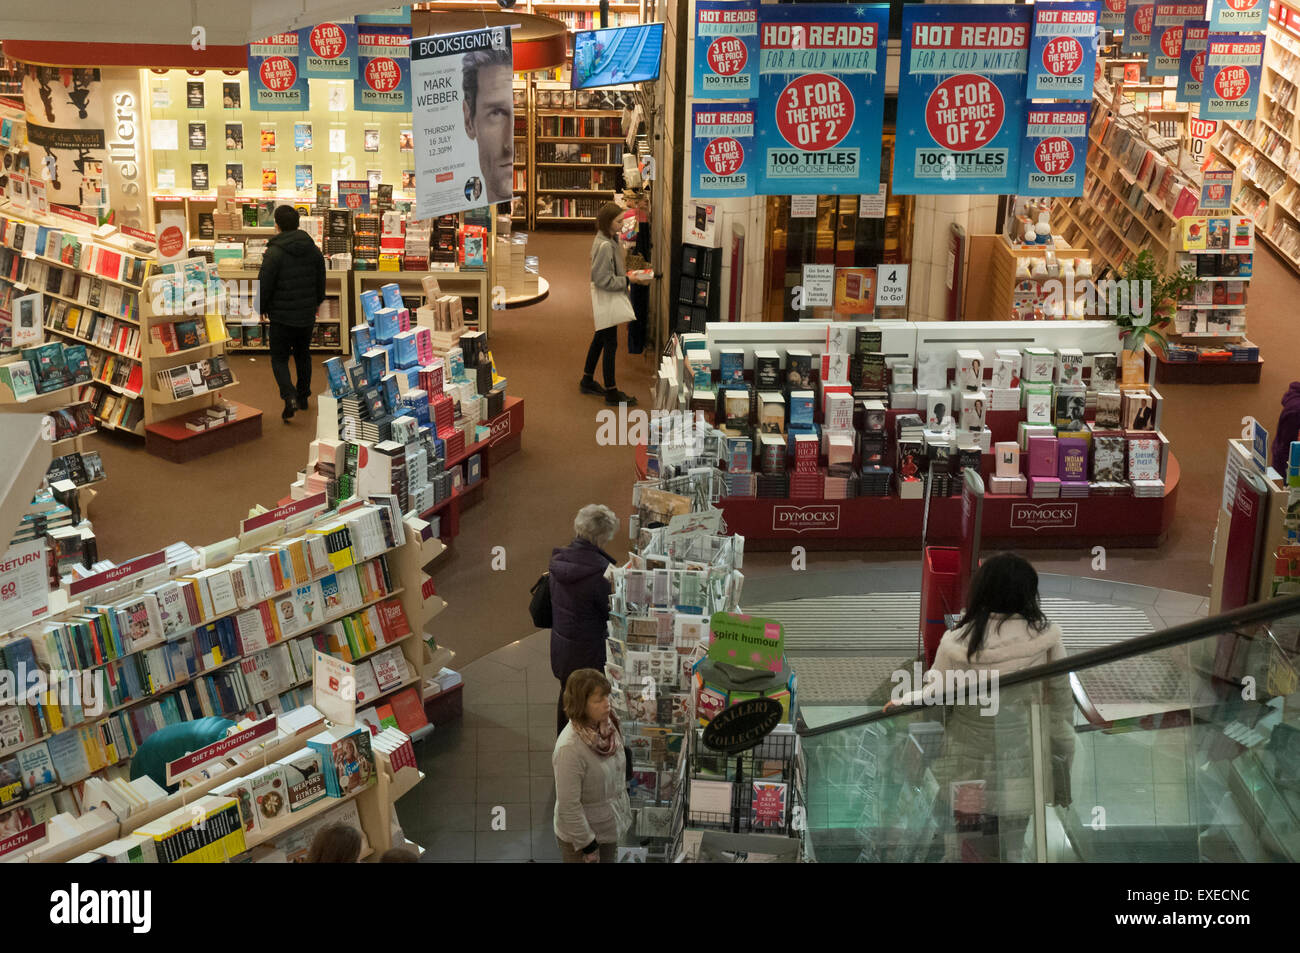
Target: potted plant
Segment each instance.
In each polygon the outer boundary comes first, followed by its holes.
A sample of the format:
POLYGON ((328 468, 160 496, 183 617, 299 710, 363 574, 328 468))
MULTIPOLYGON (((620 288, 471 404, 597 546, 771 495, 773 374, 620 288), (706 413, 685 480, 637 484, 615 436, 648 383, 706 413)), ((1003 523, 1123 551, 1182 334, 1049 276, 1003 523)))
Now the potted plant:
POLYGON ((1165 273, 1157 268, 1154 254, 1144 249, 1135 257, 1127 260, 1116 271, 1115 280, 1128 289, 1141 289, 1138 293, 1127 296, 1129 308, 1113 315, 1125 351, 1140 351, 1145 344, 1152 344, 1162 355, 1167 346, 1165 330, 1172 321, 1178 302, 1187 296, 1195 286, 1196 276, 1195 269, 1190 265, 1172 273, 1165 273))

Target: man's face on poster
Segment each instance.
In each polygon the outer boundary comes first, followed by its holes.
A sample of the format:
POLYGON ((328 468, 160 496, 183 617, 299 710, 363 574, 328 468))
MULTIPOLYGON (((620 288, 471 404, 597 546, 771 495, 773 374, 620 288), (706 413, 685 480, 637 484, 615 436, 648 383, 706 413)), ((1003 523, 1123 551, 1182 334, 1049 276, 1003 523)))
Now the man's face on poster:
POLYGON ((477 143, 480 166, 488 201, 494 203, 510 199, 512 194, 514 154, 513 145, 513 70, 511 65, 487 65, 479 69, 477 96, 472 114, 467 100, 464 104, 466 134, 477 143))

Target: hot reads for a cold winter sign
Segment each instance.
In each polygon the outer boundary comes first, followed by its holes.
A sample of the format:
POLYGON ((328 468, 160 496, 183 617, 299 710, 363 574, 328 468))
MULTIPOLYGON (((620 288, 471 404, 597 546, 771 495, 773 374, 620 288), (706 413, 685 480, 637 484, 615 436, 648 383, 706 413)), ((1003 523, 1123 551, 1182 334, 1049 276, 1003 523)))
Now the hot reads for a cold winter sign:
POLYGON ((365 25, 358 28, 357 76, 354 82, 354 108, 358 111, 412 112, 411 95, 411 59, 410 55, 411 31, 410 27, 365 25))
POLYGON ((759 45, 760 109, 758 119, 760 194, 851 193, 874 191, 879 186, 885 73, 885 50, 888 31, 889 6, 882 4, 785 4, 761 6, 759 45))
POLYGON ((1033 33, 1028 66, 1029 71, 1028 94, 1030 99, 1055 99, 1090 100, 1092 95, 1096 50, 1094 45, 1099 15, 1097 2, 1047 2, 1035 4, 1033 33))
POLYGON ((277 111, 303 111, 309 109, 309 90, 306 76, 301 67, 299 33, 283 33, 274 35, 248 45, 248 70, 250 90, 250 107, 254 110, 277 111))
POLYGON ((1160 2, 1155 5, 1152 34, 1148 52, 1148 76, 1178 76, 1181 51, 1185 38, 1185 30, 1187 23, 1204 16, 1204 2, 1160 2))
POLYGON ((1025 140, 1022 149, 1018 194, 1033 196, 1082 196, 1090 104, 1060 104, 1047 107, 1031 107, 1028 114, 1025 140))
POLYGON ((1216 32, 1265 32, 1269 4, 1268 0, 1210 0, 1210 28, 1216 32))
POLYGON ((1207 41, 1206 64, 1200 99, 1200 117, 1204 119, 1254 119, 1257 110, 1265 39, 1264 35, 1226 34, 1210 33, 1207 41))
POLYGON ((755 96, 757 88, 759 4, 748 0, 699 0, 696 4, 694 82, 695 99, 740 99, 755 96))
POLYGON ((1100 12, 1099 25, 1107 29, 1118 29, 1124 26, 1126 4, 1125 0, 1102 0, 1100 12))
POLYGON ((894 166, 893 189, 896 194, 1008 194, 1016 191, 1026 108, 1025 88, 1032 8, 1027 6, 955 5, 905 5, 903 9, 903 43, 899 85, 897 155, 894 166))
POLYGON ((752 101, 737 103, 697 103, 692 106, 693 131, 692 146, 693 196, 744 196, 754 194, 754 131, 756 107, 752 101))
POLYGON ((1176 102, 1199 103, 1204 73, 1208 38, 1208 20, 1190 20, 1185 23, 1182 45, 1180 51, 1177 92, 1175 96, 1176 102))
POLYGON ((311 78, 353 79, 355 75, 358 35, 356 25, 349 18, 320 24, 300 31, 299 41, 305 75, 311 78))
POLYGON ((1125 55, 1134 55, 1145 56, 1150 50, 1151 34, 1154 24, 1154 2, 1136 2, 1128 0, 1125 12, 1125 16, 1122 51, 1125 55))

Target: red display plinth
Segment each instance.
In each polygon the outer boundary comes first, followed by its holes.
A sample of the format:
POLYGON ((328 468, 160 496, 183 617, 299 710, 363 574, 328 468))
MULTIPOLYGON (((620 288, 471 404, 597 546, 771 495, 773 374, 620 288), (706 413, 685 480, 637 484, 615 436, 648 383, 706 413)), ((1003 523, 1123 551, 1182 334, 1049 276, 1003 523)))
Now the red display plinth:
POLYGON ((202 431, 192 431, 185 427, 185 420, 193 416, 193 412, 145 426, 146 451, 174 462, 181 463, 260 437, 262 432, 262 411, 232 400, 237 412, 235 419, 202 431))
POLYGON ((491 435, 488 439, 487 455, 494 464, 520 450, 524 423, 524 401, 519 397, 506 396, 503 413, 494 418, 491 423, 491 435))

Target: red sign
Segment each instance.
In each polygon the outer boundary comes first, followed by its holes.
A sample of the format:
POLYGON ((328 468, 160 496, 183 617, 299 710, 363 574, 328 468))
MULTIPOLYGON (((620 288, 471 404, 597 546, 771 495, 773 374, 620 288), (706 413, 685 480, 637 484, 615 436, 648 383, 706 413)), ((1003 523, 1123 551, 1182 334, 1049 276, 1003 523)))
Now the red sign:
POLYGON ((341 55, 346 50, 346 34, 339 25, 332 23, 326 23, 315 26, 309 33, 309 43, 312 50, 316 55, 326 59, 332 59, 341 55))
POLYGON ((1174 26, 1166 29, 1162 35, 1160 41, 1161 49, 1164 55, 1171 58, 1180 56, 1182 46, 1184 29, 1182 26, 1174 26))
POLYGON ((369 87, 378 92, 389 92, 397 88, 401 77, 400 67, 394 59, 387 57, 376 57, 367 63, 365 71, 365 78, 369 87))
POLYGON ((259 73, 263 86, 270 91, 279 92, 287 91, 293 87, 297 79, 297 70, 293 61, 283 56, 273 56, 267 58, 262 62, 259 73))
POLYGON ((1077 525, 1078 503, 1063 503, 1037 504, 1017 503, 1012 506, 1010 524, 1012 528, 1026 528, 1036 531, 1045 528, 1071 528, 1077 525))
POLYGON ((73 596, 111 584, 120 582, 128 577, 148 571, 165 564, 166 560, 165 551, 159 551, 149 555, 139 557, 121 565, 79 580, 74 580, 69 586, 69 593, 73 596))
POLYGON ((82 223, 93 225, 97 225, 98 222, 95 216, 73 209, 60 205, 51 205, 51 210, 55 213, 82 223))
POLYGON ((1206 57, 1206 51, 1200 51, 1195 53, 1189 65, 1190 74, 1195 82, 1199 83, 1203 82, 1206 57))
POLYGON ((1149 34, 1153 25, 1154 11, 1154 4, 1148 4, 1138 8, 1134 17, 1134 28, 1136 33, 1143 34, 1149 34))
MULTIPOLYGON (((1189 130, 1193 138, 1202 139, 1208 139, 1215 135, 1217 128, 1217 120, 1204 120, 1194 117, 1189 117, 1189 130)), ((1203 56, 1203 54, 1198 54, 1198 56, 1203 56)))
POLYGON ((0 840, 0 857, 17 850, 37 845, 46 839, 47 826, 45 822, 28 827, 17 833, 0 840))
POLYGON ((154 245, 156 241, 155 235, 129 226, 121 226, 120 230, 123 234, 139 240, 147 242, 154 245))
POLYGON ((168 763, 166 767, 166 777, 169 784, 178 779, 193 773, 209 761, 228 757, 277 732, 277 716, 272 715, 242 731, 168 763))
POLYGON ((164 229, 159 237, 158 251, 161 257, 169 259, 180 255, 184 248, 185 242, 185 235, 179 227, 172 225, 164 229))
POLYGON ((821 151, 835 146, 845 138, 853 125, 855 108, 849 88, 840 79, 827 74, 814 73, 800 76, 787 85, 780 95, 776 116, 778 128, 785 140, 793 147, 807 151, 821 151))
POLYGON ((1057 175, 1064 174, 1070 168, 1074 161, 1074 148, 1068 140, 1062 137, 1051 137, 1040 142, 1035 149, 1034 162, 1039 171, 1047 175, 1057 175))
POLYGON ((711 43, 707 52, 707 58, 710 69, 717 75, 730 76, 737 74, 745 67, 747 60, 747 51, 743 41, 735 37, 720 37, 711 43))
POLYGON ((967 152, 987 145, 999 132, 1005 116, 1005 107, 1002 95, 997 86, 987 78, 974 74, 962 74, 945 80, 937 86, 928 99, 926 109, 926 123, 929 134, 940 147, 959 152, 967 152))
POLYGON ((1214 79, 1214 89, 1217 96, 1230 101, 1240 99, 1250 87, 1250 77, 1248 72, 1243 66, 1226 66, 1219 70, 1214 79))
POLYGON ((838 531, 840 521, 840 505, 822 505, 800 506, 780 505, 773 507, 772 529, 800 533, 807 531, 838 531))
POLYGON ((1113 13, 1122 15, 1125 11, 1126 5, 1126 0, 1105 0, 1105 5, 1107 10, 1113 13))
POLYGON ((494 446, 511 434, 511 415, 507 412, 496 420, 492 422, 489 440, 489 446, 494 446))
POLYGON ((715 175, 724 176, 730 175, 740 168, 744 160, 744 149, 739 141, 730 137, 723 137, 711 141, 706 145, 703 156, 706 167, 715 175))
POLYGON ((1065 76, 1071 74, 1080 67, 1083 59, 1083 49, 1078 40, 1070 36, 1059 36, 1051 39, 1043 48, 1043 67, 1054 76, 1065 76))
POLYGON ((246 533, 303 512, 327 506, 327 495, 322 492, 279 507, 241 522, 241 533, 246 533))

